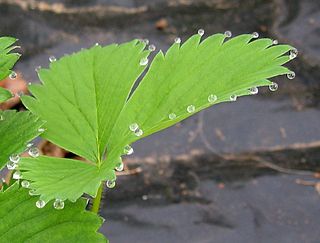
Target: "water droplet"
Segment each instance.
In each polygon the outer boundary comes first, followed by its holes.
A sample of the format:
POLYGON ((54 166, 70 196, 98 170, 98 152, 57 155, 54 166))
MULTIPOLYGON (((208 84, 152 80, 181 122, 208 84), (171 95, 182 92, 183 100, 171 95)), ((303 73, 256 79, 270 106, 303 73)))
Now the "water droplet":
POLYGON ((9 76, 9 78, 13 80, 14 79, 17 77, 17 73, 13 71, 12 71, 9 76))
POLYGON ((56 199, 53 204, 53 207, 58 210, 62 210, 63 209, 65 204, 64 201, 63 201, 60 199, 56 199))
POLYGON ((133 124, 129 125, 129 129, 134 132, 134 131, 138 129, 139 127, 137 123, 131 123, 133 124))
POLYGON ((291 71, 292 72, 287 73, 287 78, 290 79, 294 79, 295 77, 295 73, 291 71))
POLYGON ((143 135, 143 133, 142 129, 139 128, 134 131, 135 135, 139 137, 143 135))
POLYGON ((189 113, 193 113, 195 110, 195 106, 193 105, 189 105, 187 108, 187 112, 189 113))
POLYGON ((39 199, 36 203, 36 207, 38 208, 42 208, 45 207, 46 204, 45 201, 44 201, 40 199, 40 201, 39 199))
POLYGON ((29 143, 25 146, 28 148, 32 147, 34 144, 33 143, 29 143))
POLYGON ((273 46, 274 45, 277 45, 278 43, 278 39, 277 41, 276 39, 272 41, 273 46))
POLYGON ((253 95, 258 94, 258 90, 259 91, 257 87, 253 87, 249 89, 251 95, 252 94, 253 95))
POLYGON ((257 32, 253 32, 252 35, 253 38, 258 38, 259 37, 259 33, 257 32))
POLYGON ((177 39, 176 37, 174 41, 176 44, 180 44, 181 42, 181 38, 177 37, 177 39))
POLYGON ((144 66, 148 64, 148 58, 145 57, 140 60, 140 65, 143 66, 144 66))
POLYGON ((41 68, 41 66, 37 66, 35 69, 36 72, 39 72, 41 68))
POLYGON ((29 190, 29 195, 32 196, 38 195, 34 189, 30 189, 32 190, 29 190))
POLYGON ((41 133, 45 131, 45 129, 43 128, 39 128, 38 131, 39 132, 41 133))
POLYGON ((133 149, 130 145, 126 145, 124 148, 124 154, 129 155, 133 154, 134 150, 133 149))
POLYGON ((213 103, 217 100, 217 96, 212 94, 211 93, 208 97, 208 101, 209 103, 213 103))
POLYGON ((55 62, 56 61, 56 57, 54 56, 50 56, 49 59, 50 62, 55 62))
POLYGON ((39 156, 40 154, 39 149, 35 147, 31 147, 28 151, 28 154, 33 157, 34 157, 34 158, 39 156))
POLYGON ((24 180, 21 182, 21 186, 24 188, 29 188, 30 186, 30 182, 26 180, 24 180))
POLYGON ((168 116, 170 120, 172 120, 176 118, 177 117, 175 113, 170 113, 168 116))
POLYGON ((224 35, 229 38, 232 36, 232 32, 230 31, 226 31, 225 30, 224 35))
POLYGON ((148 196, 147 195, 143 195, 142 198, 142 200, 146 201, 147 199, 148 201, 148 196))
POLYGON ((298 51, 295 47, 294 49, 290 50, 289 58, 292 59, 296 58, 298 54, 298 51))
POLYGON ((269 90, 272 91, 276 91, 278 88, 278 84, 273 82, 273 84, 272 82, 269 86, 269 90))
POLYGON ((10 170, 14 170, 17 166, 17 164, 12 162, 13 161, 9 161, 7 164, 7 169, 10 170))
POLYGON ((237 95, 234 95, 234 94, 230 96, 230 101, 236 101, 237 99, 237 95))
POLYGON ((106 185, 108 188, 114 188, 116 184, 115 180, 107 180, 106 185))
POLYGON ((151 51, 151 52, 156 50, 156 49, 155 45, 151 44, 150 46, 149 44, 148 50, 151 51))
POLYGON ((14 154, 10 156, 9 159, 10 161, 14 163, 18 163, 20 159, 20 158, 19 154, 14 154))
POLYGON ((147 46, 149 44, 149 40, 148 39, 144 39, 142 40, 147 46))
POLYGON ((97 42, 96 41, 95 46, 99 46, 99 43, 97 42))
POLYGON ((14 179, 18 180, 22 178, 21 172, 19 171, 15 171, 13 175, 13 179, 14 179))
POLYGON ((124 167, 124 166, 123 162, 119 162, 117 166, 116 165, 115 170, 119 172, 122 171, 123 171, 124 167))
POLYGON ((198 32, 199 35, 202 36, 204 35, 205 31, 203 29, 199 29, 198 32))

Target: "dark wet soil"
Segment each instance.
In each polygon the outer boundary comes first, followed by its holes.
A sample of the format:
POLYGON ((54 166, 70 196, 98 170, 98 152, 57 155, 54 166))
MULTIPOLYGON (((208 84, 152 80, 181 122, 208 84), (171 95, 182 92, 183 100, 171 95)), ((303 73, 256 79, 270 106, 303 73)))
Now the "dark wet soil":
POLYGON ((177 35, 183 40, 203 27, 208 35, 230 29, 234 34, 257 32, 261 34, 298 47, 299 57, 289 65, 296 73, 296 79, 288 80, 284 77, 276 78, 280 91, 273 93, 261 88, 259 96, 243 98, 232 104, 222 104, 211 108, 163 132, 154 135, 134 144, 135 154, 125 160, 127 166, 126 175, 119 175, 117 189, 106 192, 102 214, 107 219, 101 230, 114 243, 136 242, 147 243, 168 242, 231 243, 235 242, 254 243, 266 242, 297 243, 320 243, 320 234, 318 230, 320 197, 314 187, 297 184, 296 179, 317 182, 312 173, 320 170, 320 84, 320 61, 320 1, 276 0, 271 1, 229 0, 111 0, 60 0, 0 0, 0 35, 12 35, 19 38, 23 57, 17 68, 28 82, 38 82, 34 69, 39 65, 47 66, 49 54, 59 57, 92 45, 97 42, 104 44, 127 41, 133 38, 147 38, 159 48, 166 50, 177 35))

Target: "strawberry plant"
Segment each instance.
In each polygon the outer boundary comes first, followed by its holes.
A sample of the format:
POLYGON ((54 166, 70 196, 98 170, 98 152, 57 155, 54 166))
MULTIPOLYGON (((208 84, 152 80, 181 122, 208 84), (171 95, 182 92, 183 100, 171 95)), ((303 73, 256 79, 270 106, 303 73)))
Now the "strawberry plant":
MULTIPOLYGON (((0 215, 7 215, 0 227, 0 241, 29 242, 45 241, 50 236, 50 242, 60 242, 63 238, 68 242, 96 242, 105 241, 96 231, 102 221, 98 216, 103 186, 114 188, 116 181, 116 172, 123 169, 122 156, 131 154, 133 150, 131 144, 140 139, 171 126, 208 107, 223 102, 234 102, 241 96, 258 94, 258 87, 268 86, 271 91, 277 90, 277 84, 268 79, 285 74, 291 79, 295 77, 294 73, 282 65, 297 55, 297 50, 288 45, 279 44, 267 38, 258 39, 257 33, 240 35, 232 38, 229 30, 223 34, 216 34, 202 40, 203 30, 199 30, 198 34, 192 36, 182 44, 180 38, 176 38, 173 44, 166 53, 159 51, 151 62, 148 55, 156 48, 145 40, 136 40, 118 45, 114 44, 103 47, 97 45, 60 59, 52 58, 49 68, 37 70, 42 84, 33 84, 28 87, 33 96, 22 96, 23 104, 36 116, 45 121, 42 137, 82 158, 82 160, 33 155, 35 156, 20 158, 16 172, 21 175, 20 184, 16 182, 8 189, 0 194, 1 207, 0 215), (86 203, 83 194, 93 197, 92 212, 84 211, 86 203), (141 82, 137 85, 137 79, 141 77, 141 82), (26 231, 21 231, 21 227, 27 227, 26 231)), ((4 164, 13 152, 18 153, 21 149, 0 156, 4 164)))

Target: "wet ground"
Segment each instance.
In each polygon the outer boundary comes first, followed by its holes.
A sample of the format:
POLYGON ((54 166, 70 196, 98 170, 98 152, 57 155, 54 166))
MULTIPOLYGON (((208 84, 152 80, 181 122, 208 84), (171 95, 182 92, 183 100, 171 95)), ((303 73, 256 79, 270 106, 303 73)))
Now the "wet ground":
POLYGON ((106 193, 102 215, 107 219, 101 230, 113 243, 137 242, 146 243, 169 242, 226 243, 241 242, 250 243, 263 242, 313 243, 320 242, 320 234, 317 228, 320 218, 320 197, 315 187, 301 185, 301 180, 316 182, 313 173, 320 170, 320 91, 320 61, 320 2, 310 0, 301 1, 287 0, 260 1, 212 0, 119 0, 115 1, 93 0, 71 1, 0 0, 0 35, 13 35, 20 39, 23 57, 17 68, 28 82, 38 82, 34 70, 38 65, 47 66, 49 55, 61 56, 91 45, 97 42, 101 44, 128 41, 134 38, 147 38, 160 49, 167 49, 177 35, 183 40, 203 27, 208 35, 230 29, 234 34, 257 32, 262 36, 271 37, 296 46, 299 51, 299 58, 293 61, 290 67, 296 72, 296 79, 277 78, 279 91, 272 93, 265 89, 260 90, 261 95, 243 98, 232 104, 222 104, 211 108, 169 129, 134 144, 135 154, 126 159, 127 169, 124 175, 119 176, 117 189, 106 193))

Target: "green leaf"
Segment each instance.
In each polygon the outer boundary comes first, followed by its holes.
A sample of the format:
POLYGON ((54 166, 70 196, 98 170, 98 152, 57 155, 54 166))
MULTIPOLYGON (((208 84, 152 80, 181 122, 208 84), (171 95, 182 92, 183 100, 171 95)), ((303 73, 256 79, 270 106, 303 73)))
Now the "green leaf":
POLYGON ((267 38, 251 41, 252 35, 240 35, 225 42, 225 36, 221 34, 216 34, 202 41, 200 35, 194 35, 181 46, 177 43, 171 46, 165 55, 160 51, 154 59, 149 70, 132 96, 124 107, 112 132, 107 146, 110 152, 107 162, 112 163, 121 152, 123 147, 141 138, 166 128, 214 104, 225 102, 230 102, 231 95, 241 96, 250 94, 249 88, 271 85, 268 79, 278 75, 286 74, 290 71, 281 65, 290 60, 288 55, 282 56, 293 47, 286 45, 272 46, 272 40, 267 38), (143 133, 142 137, 136 136, 128 127, 134 123, 138 124, 143 133), (211 104, 208 100, 209 95, 217 95, 217 100, 211 104), (187 109, 191 105, 195 107, 195 111, 188 114, 187 109), (177 116, 172 121, 168 115, 173 113, 177 116))
POLYGON ((61 58, 60 60, 50 64, 50 69, 40 69, 39 76, 44 85, 31 85, 30 90, 36 99, 29 97, 23 97, 24 104, 32 111, 47 121, 46 126, 48 128, 43 137, 62 147, 95 163, 100 163, 104 154, 107 140, 114 124, 127 99, 134 82, 143 71, 145 67, 139 65, 140 59, 148 55, 148 51, 143 51, 145 44, 135 40, 131 42, 120 45, 110 45, 106 47, 94 46, 89 50, 85 50, 73 55, 61 58))
POLYGON ((5 101, 11 98, 12 98, 12 93, 6 89, 5 89, 1 87, 0 88, 0 103, 5 101))
POLYGON ((7 77, 8 77, 11 72, 11 69, 20 57, 20 54, 16 53, 9 53, 14 49, 18 47, 16 46, 11 46, 17 41, 15 38, 7 37, 0 37, 0 81, 7 77))
POLYGON ((39 129, 44 123, 36 116, 29 112, 17 112, 13 110, 9 110, 7 111, 0 111, 0 170, 4 167, 6 163, 9 159, 10 155, 20 153, 25 150, 26 146, 28 142, 36 137, 40 134, 39 129))
POLYGON ((34 189, 35 193, 40 195, 40 198, 46 202, 56 198, 64 200, 68 199, 75 202, 84 192, 95 197, 97 191, 101 181, 108 177, 111 181, 115 179, 115 174, 112 167, 104 169, 99 169, 96 165, 77 160, 70 159, 56 158, 44 156, 41 156, 37 158, 21 158, 19 164, 19 169, 25 171, 23 174, 23 178, 32 182, 30 187, 34 189))
POLYGON ((74 199, 86 192, 94 196, 100 182, 92 177, 111 179, 114 175, 112 170, 119 161, 119 157, 123 154, 124 146, 176 123, 211 105, 229 101, 232 95, 241 96, 250 94, 249 88, 271 85, 269 79, 275 76, 288 73, 288 69, 282 65, 290 60, 286 53, 293 47, 286 45, 272 46, 272 40, 268 39, 252 40, 252 35, 240 35, 225 42, 225 35, 217 34, 201 41, 201 35, 194 35, 181 46, 177 43, 173 44, 165 55, 160 51, 155 57, 148 71, 132 95, 128 98, 134 83, 144 70, 139 64, 140 60, 149 54, 144 50, 145 44, 135 41, 119 45, 111 45, 103 48, 95 47, 62 59, 52 64, 49 70, 42 70, 39 75, 43 85, 31 85, 31 91, 34 97, 24 97, 23 102, 29 109, 47 122, 47 130, 44 137, 62 147, 91 161, 87 164, 100 172, 90 172, 86 165, 84 169, 75 168, 77 163, 70 161, 64 164, 59 158, 59 177, 53 169, 56 159, 41 158, 37 161, 31 159, 25 160, 20 164, 23 172, 31 182, 31 187, 37 190, 47 200, 51 200, 55 190, 62 191, 63 198, 74 199), (81 186, 75 184, 85 175, 92 179, 81 186), (138 123, 141 135, 130 130, 129 125, 138 123), (56 179, 67 177, 56 187, 51 183, 56 179), (211 103, 207 100, 209 95, 217 95, 217 100, 211 103), (188 114, 187 109, 190 105, 194 106, 194 111, 188 114), (54 179, 49 182, 44 173, 48 173, 54 179), (177 116, 173 119, 168 118, 173 112, 177 116), (67 171, 74 169, 73 174, 67 171))
POLYGON ((62 242, 86 243, 107 242, 103 235, 97 232, 103 221, 102 219, 95 214, 85 211, 87 202, 83 199, 79 200, 75 203, 65 202, 64 210, 55 210, 52 205, 48 205, 40 209, 35 206, 37 198, 29 196, 28 191, 23 188, 19 188, 19 184, 15 183, 5 191, 0 193, 0 216, 1 220, 0 227, 0 242, 24 243, 45 242, 55 243, 62 242))

